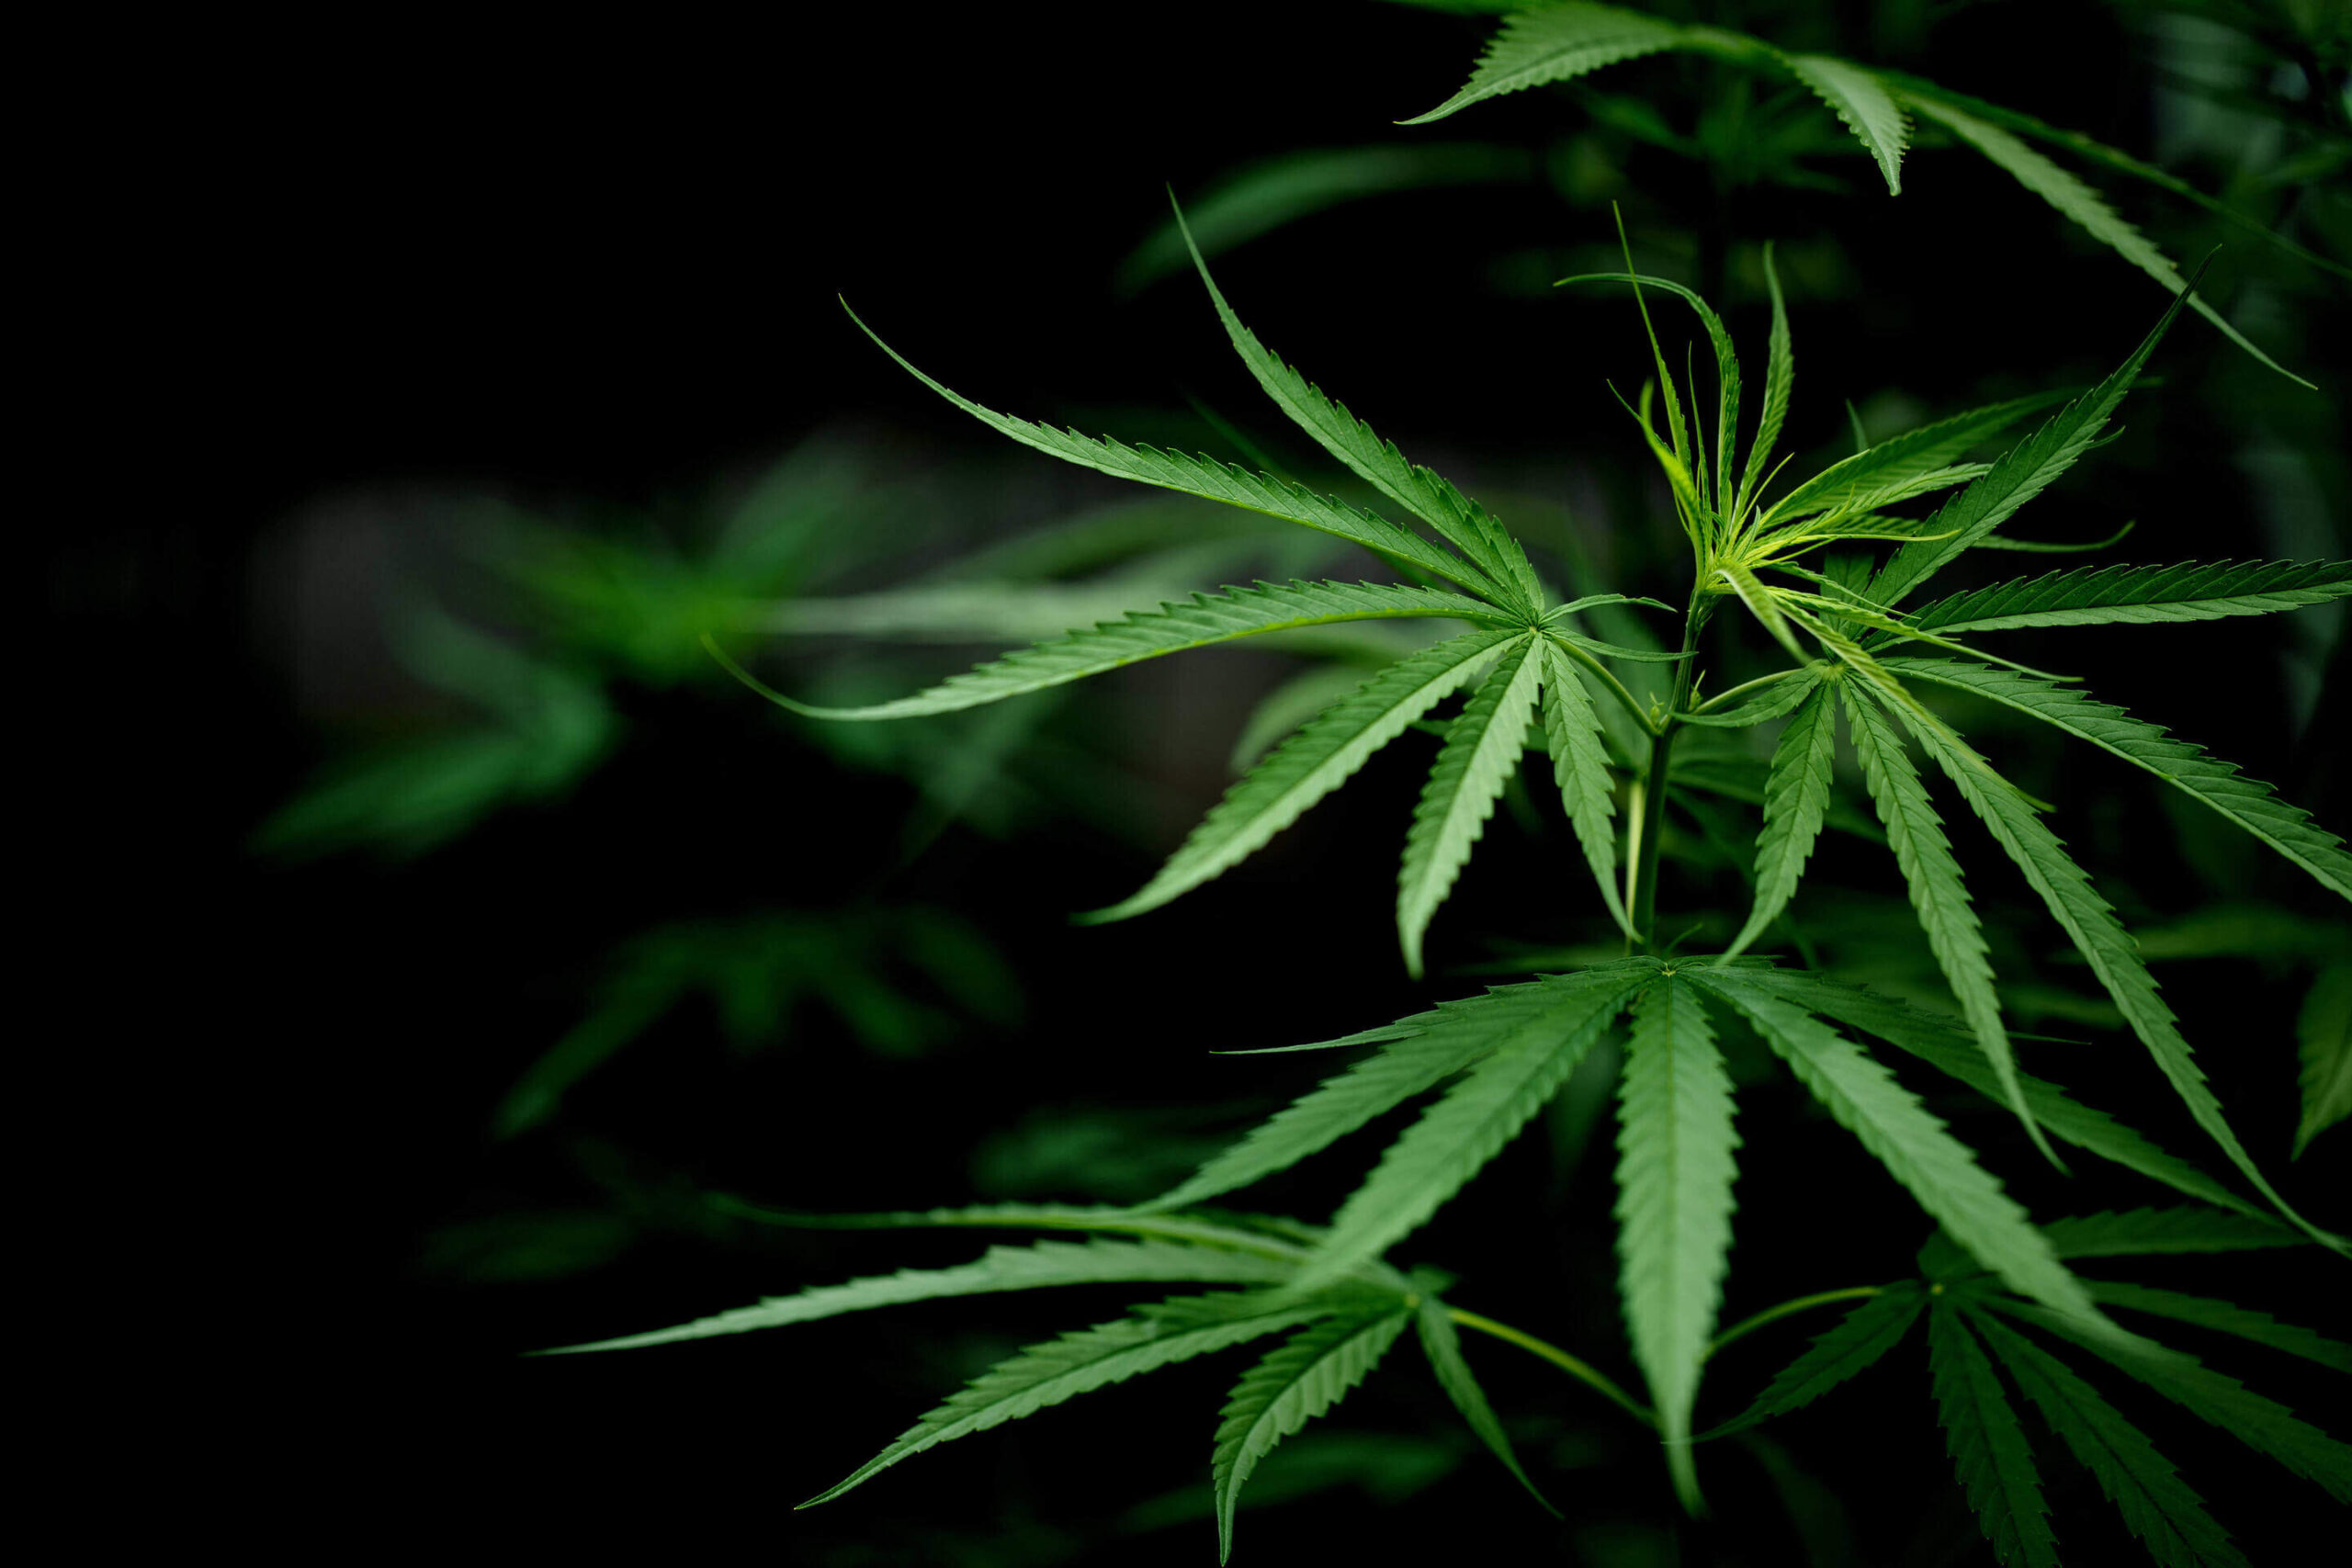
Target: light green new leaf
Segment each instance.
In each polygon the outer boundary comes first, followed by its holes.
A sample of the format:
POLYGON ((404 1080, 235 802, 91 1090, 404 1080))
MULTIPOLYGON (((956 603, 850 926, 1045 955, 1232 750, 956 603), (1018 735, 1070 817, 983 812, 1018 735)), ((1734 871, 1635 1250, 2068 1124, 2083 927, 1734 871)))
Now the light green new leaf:
POLYGON ((2080 1281, 2068 1272, 2015 1201, 1884 1066, 1834 1031, 1748 978, 1766 972, 1703 967, 1680 970, 1681 976, 1729 1003, 1751 1021, 1772 1049, 1789 1063, 1802 1083, 1976 1259, 2018 1291, 2095 1321, 2099 1316, 2080 1281))
POLYGON ((1510 619, 1476 601, 1442 591, 1396 586, 1298 581, 1194 594, 1190 603, 1165 603, 1156 611, 1130 612, 1124 619, 1066 634, 956 675, 920 694, 869 706, 834 709, 798 703, 735 672, 778 705, 810 716, 839 720, 880 720, 938 714, 978 705, 1078 680, 1146 660, 1253 636, 1325 625, 1375 619, 1447 617, 1498 625, 1510 619))
POLYGON ((1746 517, 1769 473, 1767 467, 1785 421, 1792 391, 1793 371, 1792 347, 1784 296, 1774 266, 1772 244, 1768 241, 1762 251, 1762 265, 1771 305, 1771 324, 1768 347, 1767 377, 1758 428, 1752 439, 1731 513, 1736 525, 1746 517))
POLYGON ((2030 1322, 2097 1354, 2178 1404, 2326 1490, 2339 1503, 2352 1504, 2352 1449, 2294 1416, 2285 1406, 2245 1389, 2237 1381, 2207 1369, 2193 1357, 2114 1326, 2098 1332, 2061 1313, 1995 1296, 1986 1305, 2030 1322))
MULTIPOLYGON (((1633 996, 1656 976, 1655 966, 1619 971, 1608 984, 1556 987, 1542 982, 1510 994, 1532 1004, 1514 1010, 1514 1027, 1385 1152, 1381 1162, 1336 1213, 1326 1240, 1298 1277, 1301 1289, 1333 1280, 1374 1258, 1429 1218, 1504 1146, 1550 1098, 1633 996)), ((1492 997, 1463 1009, 1491 1004, 1492 997)))
POLYGON ((1403 856, 1398 881, 1397 926, 1408 972, 1417 979, 1422 975, 1422 942, 1430 919, 1452 888, 1520 760, 1544 669, 1544 639, 1532 636, 1504 649, 1496 665, 1450 727, 1419 802, 1403 856))
POLYGON ((1768 509, 1758 527, 1769 527, 1815 513, 1860 513, 1921 491, 1910 488, 1949 468, 1955 460, 2008 427, 2062 400, 2064 394, 2031 395, 1974 409, 1916 428, 1868 447, 1813 475, 1768 509))
POLYGON ((1290 737, 1250 773, 1229 788, 1148 886, 1118 905, 1080 918, 1090 922, 1120 919, 1157 908, 1238 863, 1354 773, 1373 755, 1470 677, 1504 644, 1526 634, 1498 628, 1467 633, 1401 660, 1290 737))
POLYGON ((1149 447, 1130 447, 1109 438, 1096 438, 1003 415, 960 396, 912 366, 851 313, 852 320, 890 356, 941 396, 1007 436, 1052 456, 1104 473, 1251 510, 1338 536, 1487 595, 1502 591, 1475 566, 1376 514, 1313 492, 1284 479, 1258 474, 1204 457, 1190 457, 1149 447))
POLYGON ((1177 1297, 1123 1319, 1073 1332, 1027 1349, 994 1366, 929 1414, 841 1483, 797 1506, 804 1508, 832 1500, 889 1467, 944 1442, 1021 1418, 1093 1389, 1314 1320, 1334 1310, 1330 1302, 1303 1303, 1284 1292, 1279 1295, 1177 1297))
POLYGON ((1928 1295, 1915 1282, 1902 1281, 1862 1302, 1826 1332, 1816 1337, 1804 1353, 1777 1374, 1760 1395, 1743 1415, 1703 1434, 1696 1440, 1706 1440, 1747 1429, 1768 1419, 1801 1408, 1878 1361, 1904 1337, 1926 1304, 1928 1295))
POLYGON ((1932 1384, 1950 1453, 1979 1523, 2001 1562, 2034 1568, 2057 1568, 2058 1561, 2030 1449, 1993 1364, 1957 1310, 1939 1305, 1929 1314, 1928 1338, 1932 1384))
POLYGON ((1873 580, 1866 595, 1871 602, 1892 608, 1937 571, 2006 521, 2074 464, 2095 441, 2180 310, 2179 296, 2115 373, 2080 397, 2062 407, 2031 434, 1996 461, 1993 468, 1943 504, 1929 520, 1929 528, 1951 536, 1908 544, 1897 550, 1873 580))
POLYGON ((1134 1242, 1096 1240, 1080 1243, 1044 1242, 1028 1247, 993 1247, 976 1263, 948 1269, 911 1269, 801 1292, 659 1330, 563 1348, 558 1353, 623 1349, 764 1329, 878 1307, 946 1297, 1056 1286, 1125 1281, 1181 1281, 1280 1285, 1295 1271, 1292 1262, 1240 1251, 1162 1241, 1134 1242))
POLYGON ((1953 594, 1922 607, 1908 619, 1916 629, 1946 633, 2043 626, 2185 622, 2267 614, 2323 603, 2352 593, 2352 561, 2187 563, 2158 566, 2111 566, 2056 571, 1953 594))
POLYGON ((2096 1480, 2134 1537, 2143 1541, 2161 1568, 2245 1568, 2245 1560, 2169 1463, 2146 1438, 2089 1385, 2047 1351, 1990 1315, 1971 1314, 1970 1321, 2006 1367, 2024 1395, 2096 1480))
POLYGON ((2095 1280, 2089 1285, 2094 1298, 2105 1304, 2146 1313, 2214 1331, 2236 1336, 2344 1373, 2352 1374, 2352 1347, 2326 1338, 2308 1329, 2279 1322, 2265 1314, 2221 1301, 2135 1284, 2095 1280))
POLYGON ((2308 994, 2297 1018, 2301 1111, 2293 1146, 2293 1156, 2299 1158, 2315 1134, 2352 1115, 2352 965, 2336 965, 2324 969, 2308 994))
POLYGON ((1689 1440, 1701 1370, 1713 1334, 1730 1241, 1735 1168, 1732 1092, 1699 992, 1677 976, 1668 975, 1636 999, 1620 1090, 1618 1233, 1622 1300, 1635 1357, 1646 1378, 1678 1495, 1694 1515, 1702 1507, 1689 1440))
MULTIPOLYGON (((1990 1066, 1965 1027, 1894 998, 1794 971, 1751 969, 1740 972, 1742 982, 1782 997, 1805 1009, 1879 1036, 1997 1101, 2002 1098, 1990 1066)), ((2058 1087, 2021 1073, 2019 1082, 2036 1122, 2055 1136, 2202 1201, 2265 1222, 2256 1207, 2193 1166, 2172 1156, 2104 1113, 2069 1100, 2058 1087)))
POLYGON ((1612 788, 1601 737, 1602 726, 1573 660, 1547 637, 1541 644, 1544 654, 1542 708, 1546 743, 1566 813, 1608 909, 1621 929, 1631 931, 1618 886, 1612 788))
POLYGON ((1490 514, 1434 472, 1413 463, 1271 351, 1241 322, 1218 288, 1185 225, 1180 208, 1176 222, 1231 342, 1259 383, 1281 409, 1322 447, 1366 482, 1423 521, 1476 563, 1502 591, 1498 602, 1532 615, 1542 611, 1543 590, 1522 548, 1490 514))
POLYGON ((1460 1348, 1459 1337, 1445 1304, 1434 1296, 1423 1296, 1417 1316, 1417 1327, 1420 1343, 1442 1388, 1471 1428, 1534 1499, 1556 1518, 1560 1515, 1526 1474, 1504 1428, 1476 1381, 1460 1348))
POLYGON ((2058 920, 2192 1114, 2259 1191, 2284 1215, 2333 1250, 2346 1251, 2346 1242, 2306 1222, 2269 1184, 2240 1143, 2206 1080, 2125 929, 2053 833, 2019 795, 1980 757, 1957 743, 1940 727, 1917 723, 1906 713, 1900 716, 1955 784, 2058 920))
POLYGON ((1845 60, 1817 55, 1781 55, 1781 62, 1832 109, 1879 164, 1892 196, 1901 194, 1900 164, 1909 139, 1909 128, 1902 109, 1872 73, 1845 60))
POLYGON ((1917 915, 1940 969, 1960 1001, 1962 1013, 1992 1069, 2003 1100, 2013 1110, 2045 1156, 2059 1164, 2024 1099, 2016 1061, 2003 1021, 1984 939, 1939 817, 1896 732, 1874 698, 1863 695, 1849 684, 1842 693, 1851 738, 1917 915))
POLYGON ((1750 917, 1720 962, 1725 963, 1744 953, 1779 916, 1795 892, 1825 820, 1830 801, 1836 728, 1829 690, 1816 685, 1795 712, 1779 739, 1763 788, 1762 828, 1758 840, 1754 870, 1756 895, 1750 917))
POLYGON ((2196 745, 2167 735, 2164 729, 2077 691, 2005 670, 1936 659, 1890 657, 1883 660, 1890 670, 1958 688, 2030 715, 2152 773, 2256 836, 2341 896, 2352 900, 2352 856, 2342 841, 2312 822, 2303 811, 2277 797, 2268 784, 2242 775, 2234 765, 2211 757, 2196 745))
POLYGON ((2314 384, 2286 369, 2252 343, 2193 291, 2173 263, 2135 227, 2120 217, 2098 192, 2005 130, 1936 96, 1905 95, 1915 113, 1943 125, 2068 219, 2170 290, 2177 301, 2183 299, 2240 347, 2265 365, 2301 385, 2315 389, 2314 384))
MULTIPOLYGON (((1582 275, 1559 280, 1555 287, 1586 282, 1623 282, 1668 293, 1684 300, 1695 311, 1708 335, 1718 370, 1718 389, 1713 495, 1726 509, 1733 499, 1733 460, 1742 384, 1739 366, 1730 333, 1719 316, 1697 292, 1670 279, 1629 272, 1582 275)), ((1704 467, 1695 453, 1692 459, 1703 477, 1704 467)))
POLYGON ((1398 1309, 1374 1315, 1339 1315, 1305 1327, 1261 1360, 1238 1381, 1223 1409, 1213 1452, 1213 1479, 1220 1541, 1220 1562, 1229 1560, 1238 1492, 1261 1460, 1284 1438, 1296 1434, 1308 1421, 1327 1412, 1367 1376, 1414 1314, 1398 1309))
POLYGON ((1445 118, 1471 105, 1506 93, 1579 76, 1617 62, 1677 47, 1686 31, 1676 24, 1636 13, 1597 4, 1569 3, 1536 8, 1510 16, 1490 43, 1465 86, 1436 108, 1398 123, 1416 126, 1445 118))
POLYGON ((2258 1214, 2188 1206, 2165 1209, 2144 1209, 2060 1219, 2044 1225, 2044 1232, 2060 1258, 2209 1254, 2306 1245, 2307 1237, 2258 1214))

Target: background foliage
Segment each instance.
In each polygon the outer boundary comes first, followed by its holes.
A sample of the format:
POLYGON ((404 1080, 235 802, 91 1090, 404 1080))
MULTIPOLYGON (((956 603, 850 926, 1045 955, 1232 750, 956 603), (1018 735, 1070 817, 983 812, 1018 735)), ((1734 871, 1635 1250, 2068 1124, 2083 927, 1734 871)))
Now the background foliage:
MULTIPOLYGON (((323 47, 314 71, 265 78, 225 49, 232 88, 162 149, 159 184, 201 251, 170 287, 199 344, 185 365, 233 362, 232 420, 152 494, 134 491, 86 532, 56 584, 125 690, 163 670, 219 671, 206 691, 163 706, 121 803, 171 836, 145 915, 176 938, 145 985, 237 1043, 160 1079, 215 1090, 166 1131, 232 1216, 190 1257, 246 1298, 306 1304, 222 1325, 223 1366, 294 1367, 270 1458, 306 1500, 272 1528, 353 1521, 713 1556, 746 1537, 807 1563, 1202 1562, 1210 1547, 1202 1426, 1232 1368, 1182 1369, 1114 1397, 1120 1438, 1064 1411, 924 1461, 810 1516, 783 1514, 942 1391, 1057 1325, 1017 1296, 944 1318, 866 1318, 629 1357, 522 1362, 514 1354, 969 1249, 947 1239, 782 1232, 707 1201, 713 1190, 794 1209, 915 1208, 967 1199, 1143 1199, 1306 1082, 1205 1055, 1374 1025, 1475 987, 1464 968, 1592 938, 1583 879, 1560 825, 1506 809, 1410 986, 1396 961, 1385 904, 1423 756, 1395 756, 1219 883, 1136 923, 1073 930, 1064 920, 1137 886, 1221 786, 1257 700, 1303 665, 1231 651, 1121 674, 1034 710, 846 737, 752 709, 678 635, 717 606, 772 613, 807 637, 786 667, 844 699, 910 689, 967 654, 1087 618, 1059 613, 1114 576, 1120 605, 1219 581, 1327 569, 1243 531, 1186 555, 1120 547, 1167 517, 1096 524, 1069 548, 1001 556, 978 579, 1041 583, 1046 625, 1010 630, 979 615, 971 649, 847 645, 777 611, 778 601, 890 589, 1103 507, 1135 504, 1114 484, 1007 447, 927 397, 838 316, 833 291, 929 369, 996 405, 1145 438, 1211 446, 1284 439, 1260 415, 1193 282, 1156 252, 1167 181, 1205 213, 1237 170, 1269 167, 1218 278, 1294 360, 1557 558, 1588 558, 1627 592, 1657 592, 1682 546, 1600 378, 1637 379, 1646 352, 1623 301, 1549 279, 1612 265, 1607 203, 1624 204, 1638 258, 1690 278, 1751 335, 1763 319, 1755 247, 1771 240, 1800 343, 1802 451, 1835 455, 1837 398, 1873 430, 2110 369, 2163 303, 2160 290, 1959 151, 1916 149, 1888 197, 1876 167, 1806 94, 1740 86, 1711 62, 1661 57, 1408 131, 1470 62, 1484 20, 1388 5, 1200 6, 1177 27, 1105 17, 1095 6, 932 16, 874 89, 870 37, 846 21, 807 24, 778 53, 684 32, 369 40, 356 78, 323 47)), ((1931 1390, 1915 1346, 1831 1402, 1767 1429, 1710 1479, 1719 1518, 1683 1528, 1645 1444, 1535 1364, 1488 1366, 1531 1472, 1569 1515, 1555 1524, 1472 1461, 1439 1393, 1377 1374, 1328 1427, 1288 1444, 1252 1479, 1242 1551, 1486 1550, 1595 1562, 1965 1562, 1985 1558, 1928 1416, 1931 1390)), ((1730 6, 1708 17, 1789 46, 1871 60, 2091 130, 2341 258, 2346 252, 2341 45, 2294 43, 2293 6, 1878 3, 1730 6)), ((2342 281, 2145 188, 2103 186, 2172 255, 2224 243, 2211 288, 2248 335, 2322 386, 2304 393, 2193 321, 2176 328, 2120 437, 2039 504, 2094 540, 2136 519, 2120 559, 2169 559, 2218 535, 2227 554, 2351 556, 2342 281)), ((2108 769, 2062 828, 2142 934, 2242 1134, 2278 1169, 2297 1133, 2292 1039, 2306 996, 2338 997, 2351 937, 2339 906, 2222 826, 2108 769)), ((2065 650, 2093 689, 2345 822, 2343 617, 2335 610, 2192 627, 2149 627, 2065 650)), ((1418 1249, 1468 1274, 1484 1304, 1578 1345, 1619 1345, 1600 1094, 1570 1088, 1544 1133, 1514 1147, 1418 1249)), ((1748 1307, 1823 1285, 1906 1277, 1924 1235, 1916 1208, 1843 1141, 1750 1114, 1734 1260, 1748 1307)), ((2041 1047, 2086 1082, 2115 1022, 2081 972, 2030 941, 2024 890, 1984 898, 2018 1027, 2090 1042, 2041 1047)), ((1820 874, 1859 890, 1813 912, 1849 978, 1932 986, 1883 850, 1832 833, 1820 874)), ((2214 1435, 2167 1428, 2167 1450, 2228 1518, 2256 1562, 2327 1505, 2214 1435)), ((1944 1101, 2039 1216, 2147 1200, 2117 1176, 2040 1168, 2013 1120, 1944 1101)), ((2094 768, 2051 737, 2005 735, 2004 766, 2025 789, 2077 800, 2094 768)), ((2124 1550, 2081 1474, 2050 1483, 2059 1539, 2087 1562, 2124 1550)), ((2125 1077, 2101 1101, 2174 1147, 2199 1146, 2159 1080, 2125 1077)), ((2316 1265, 2296 1252, 2231 1264, 2241 1300, 2289 1312, 2316 1265)), ((1676 869, 1690 901, 1737 886, 1724 851, 1689 834, 1676 869)), ((1283 1207, 1327 1210, 1348 1168, 1286 1178, 1283 1207)), ((2296 1168, 2297 1192, 2341 1182, 2344 1150, 2325 1136, 2296 1168)), ((1796 1342, 1747 1346, 1730 1376, 1758 1386, 1796 1342)), ((2305 1415, 2341 1432, 2345 1402, 2297 1387, 2305 1415)), ((158 397, 224 394, 167 369, 158 397)))

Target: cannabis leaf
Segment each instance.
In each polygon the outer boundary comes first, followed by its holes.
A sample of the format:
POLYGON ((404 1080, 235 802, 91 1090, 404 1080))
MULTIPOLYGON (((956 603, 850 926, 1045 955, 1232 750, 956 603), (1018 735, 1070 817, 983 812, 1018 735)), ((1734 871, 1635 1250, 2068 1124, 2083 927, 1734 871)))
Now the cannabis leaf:
POLYGON ((1907 622, 1915 628, 1953 633, 2041 626, 2180 622, 2267 614, 2323 603, 2352 593, 2352 562, 2222 563, 2085 568, 2007 581, 1957 593, 1920 608, 1907 622))
POLYGON ((2338 964, 2326 969, 2313 985, 2299 1012, 2297 1026, 2301 1069, 2299 1079, 2303 1111, 2295 1136, 2294 1154, 2298 1158, 2315 1134, 2352 1115, 2352 966, 2338 964))
POLYGON ((1336 1315, 1301 1329, 1242 1376, 1227 1403, 1216 1438, 1212 1467, 1220 1540, 1220 1562, 1229 1560, 1238 1492, 1259 1462, 1281 1441, 1331 1407, 1368 1374, 1415 1314, 1408 1309, 1392 1308, 1365 1314, 1336 1315))
POLYGON ((2136 228, 2120 218, 2098 192, 2019 139, 2026 137, 2059 146, 2112 170, 2152 183, 2248 226, 2310 263, 2345 276, 2346 269, 2253 223, 2185 182, 2090 138, 1915 77, 1829 56, 1788 54, 1752 36, 1710 26, 1680 25, 1614 6, 1570 1, 1518 10, 1505 19, 1464 86, 1435 109, 1399 123, 1423 125, 1503 94, 1579 77, 1623 61, 1668 51, 1703 54, 1738 68, 1792 74, 1820 98, 1874 160, 1892 196, 1901 192, 1901 167, 1913 114, 1935 123, 2194 309, 2253 357, 2309 389, 2312 384, 2278 365, 2195 293, 2195 284, 2136 228))
POLYGON ((1780 1371, 1749 1408, 1737 1417, 1702 1435, 1702 1440, 1730 1435, 1805 1405, 1874 1364, 1903 1339, 1928 1303, 1926 1291, 1905 1280, 1882 1290, 1848 1312, 1835 1325, 1815 1337, 1804 1353, 1780 1371))
POLYGON ((1950 1450, 1972 1505, 2001 1562, 2055 1568, 2058 1562, 2031 1452, 1995 1367, 1960 1312, 1939 1302, 1928 1314, 1928 1340, 1934 1393, 1950 1450))

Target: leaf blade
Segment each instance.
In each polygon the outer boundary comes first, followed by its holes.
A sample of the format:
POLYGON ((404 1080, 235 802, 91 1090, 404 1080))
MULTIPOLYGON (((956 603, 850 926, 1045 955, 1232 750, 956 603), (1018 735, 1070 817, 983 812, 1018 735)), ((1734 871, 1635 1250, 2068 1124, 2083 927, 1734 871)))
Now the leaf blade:
POLYGON ((1397 929, 1408 971, 1415 979, 1421 976, 1423 938, 1435 911, 1445 900, 1520 761, 1544 668, 1543 639, 1530 634, 1516 647, 1506 645, 1491 671, 1450 727, 1417 807, 1398 874, 1397 929))
POLYGON ((2030 1447, 1995 1368, 1959 1312, 1942 1306, 1930 1312, 1928 1336, 1931 1379, 1948 1448, 1982 1529, 2001 1562, 2033 1568, 2058 1568, 2058 1561, 2030 1447))
POLYGON ((1222 1411, 1212 1459, 1213 1484, 1220 1541, 1220 1563, 1229 1560, 1239 1491, 1259 1463, 1283 1438, 1296 1434, 1310 1420, 1326 1413, 1369 1374, 1414 1314, 1407 1310, 1374 1314, 1337 1315, 1306 1326, 1262 1359, 1237 1383, 1222 1411))

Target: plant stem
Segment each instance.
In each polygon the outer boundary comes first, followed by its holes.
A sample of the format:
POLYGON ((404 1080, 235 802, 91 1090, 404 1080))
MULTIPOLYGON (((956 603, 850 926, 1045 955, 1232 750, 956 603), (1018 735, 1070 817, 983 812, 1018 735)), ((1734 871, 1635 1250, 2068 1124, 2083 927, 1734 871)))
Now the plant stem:
POLYGON ((1713 609, 1713 600, 1694 586, 1691 605, 1687 613, 1682 646, 1683 659, 1679 662, 1671 696, 1663 721, 1655 728, 1648 769, 1641 784, 1647 807, 1639 825, 1639 840, 1634 847, 1634 887, 1629 917, 1633 933, 1630 941, 1645 952, 1655 951, 1655 908, 1659 853, 1673 743, 1679 728, 1673 717, 1688 702, 1695 682, 1695 654, 1699 635, 1713 609))
POLYGON ((1453 1322, 1511 1343, 1555 1365, 1584 1382, 1646 1425, 1656 1426, 1654 1413, 1634 1401, 1611 1380, 1583 1361, 1555 1346, 1521 1330, 1463 1309, 1448 1307, 1448 1315, 1453 1322))
POLYGON ((1818 1306, 1843 1301, 1873 1297, 1883 1293, 1883 1286, 1845 1288, 1795 1298, 1752 1315, 1716 1337, 1707 1349, 1705 1359, 1709 1359, 1728 1345, 1751 1332, 1781 1318, 1818 1306))

